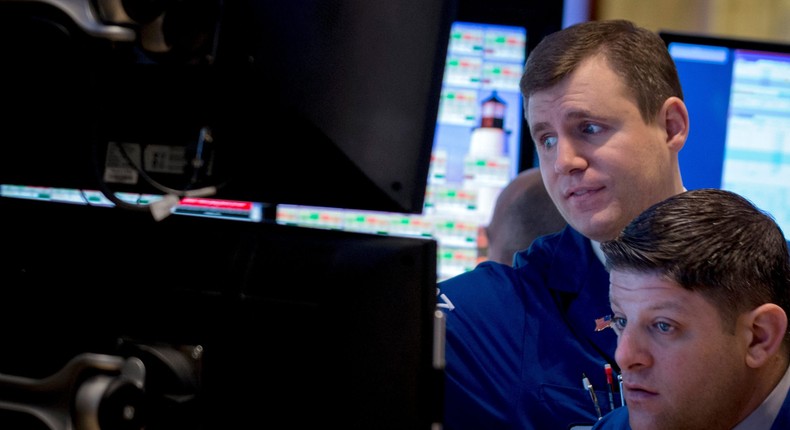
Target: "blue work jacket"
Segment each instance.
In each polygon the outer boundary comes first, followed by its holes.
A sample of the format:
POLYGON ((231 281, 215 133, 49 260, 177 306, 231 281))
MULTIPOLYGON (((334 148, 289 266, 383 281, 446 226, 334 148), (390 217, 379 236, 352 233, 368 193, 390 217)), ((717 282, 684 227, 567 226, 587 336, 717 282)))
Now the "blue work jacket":
POLYGON ((596 319, 610 315, 608 273, 593 251, 592 242, 569 226, 558 233, 538 238, 528 249, 515 254, 513 267, 493 262, 483 262, 474 269, 439 283, 438 304, 446 315, 446 357, 444 403, 444 430, 487 430, 512 429, 565 430, 576 424, 592 425, 599 418, 591 396, 581 382, 585 374, 594 388, 602 415, 611 410, 604 364, 610 363, 616 370, 614 359, 616 336, 612 329, 596 330, 596 319))

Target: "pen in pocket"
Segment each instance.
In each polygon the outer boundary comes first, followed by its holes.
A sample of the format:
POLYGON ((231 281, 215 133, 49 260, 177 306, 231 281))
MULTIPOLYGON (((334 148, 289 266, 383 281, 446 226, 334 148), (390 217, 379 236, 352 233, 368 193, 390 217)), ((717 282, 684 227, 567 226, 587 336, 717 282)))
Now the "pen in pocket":
POLYGON ((583 372, 583 381, 582 379, 584 389, 586 389, 589 393, 597 414, 599 421, 602 417, 602 415, 599 403, 593 387, 586 375, 583 372))
POLYGON ((614 393, 615 390, 614 385, 613 371, 610 364, 606 363, 604 366, 608 388, 608 398, 610 406, 610 410, 615 410, 614 393))

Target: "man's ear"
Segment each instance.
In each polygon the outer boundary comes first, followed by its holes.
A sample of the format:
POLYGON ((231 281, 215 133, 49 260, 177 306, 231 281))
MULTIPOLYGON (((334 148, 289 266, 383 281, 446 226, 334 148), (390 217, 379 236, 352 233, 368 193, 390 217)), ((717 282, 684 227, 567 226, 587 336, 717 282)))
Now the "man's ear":
POLYGON ((667 143, 674 151, 678 152, 683 146, 688 136, 689 130, 689 116, 687 108, 684 102, 679 97, 669 97, 664 103, 662 107, 660 120, 662 120, 667 134, 667 143))
POLYGON ((751 335, 751 340, 748 345, 746 363, 749 367, 756 368, 760 367, 768 362, 770 358, 777 354, 782 345, 782 343, 788 328, 788 317, 781 307, 772 303, 766 303, 756 308, 744 316, 747 327, 751 335))

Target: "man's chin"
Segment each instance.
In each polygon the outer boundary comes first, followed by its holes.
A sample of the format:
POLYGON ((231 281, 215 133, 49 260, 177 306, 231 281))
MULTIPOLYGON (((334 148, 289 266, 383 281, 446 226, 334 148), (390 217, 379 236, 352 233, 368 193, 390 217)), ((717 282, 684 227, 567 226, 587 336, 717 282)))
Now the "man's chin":
POLYGON ((594 220, 587 219, 582 222, 571 223, 572 226, 584 236, 594 241, 601 242, 615 238, 623 228, 615 229, 611 229, 611 223, 598 222, 594 220))

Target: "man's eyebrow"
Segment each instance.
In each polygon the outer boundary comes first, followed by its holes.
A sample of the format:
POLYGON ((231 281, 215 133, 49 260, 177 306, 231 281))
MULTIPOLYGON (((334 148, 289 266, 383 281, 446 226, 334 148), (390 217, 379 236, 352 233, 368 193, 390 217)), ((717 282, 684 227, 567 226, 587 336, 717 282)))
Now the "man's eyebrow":
MULTIPOLYGON (((682 311, 687 309, 686 303, 682 301, 681 302, 675 301, 663 301, 652 304, 645 309, 652 311, 658 311, 669 310, 682 311)), ((610 296, 610 303, 614 306, 621 307, 619 302, 617 299, 610 296)))
POLYGON ((550 129, 550 126, 548 122, 539 122, 535 124, 530 126, 529 129, 531 135, 534 136, 542 132, 547 129, 550 129))
MULTIPOLYGON (((588 110, 579 109, 570 111, 564 114, 562 118, 564 120, 576 120, 586 118, 598 118, 592 112, 588 110)), ((548 129, 552 128, 549 122, 538 122, 529 127, 530 134, 534 136, 548 129)))
POLYGON ((566 113, 563 118, 566 119, 571 119, 592 118, 596 118, 598 117, 588 110, 579 109, 577 110, 573 110, 566 113))
POLYGON ((647 309, 651 310, 685 310, 687 307, 685 302, 671 301, 662 301, 664 302, 659 302, 652 305, 647 309))

